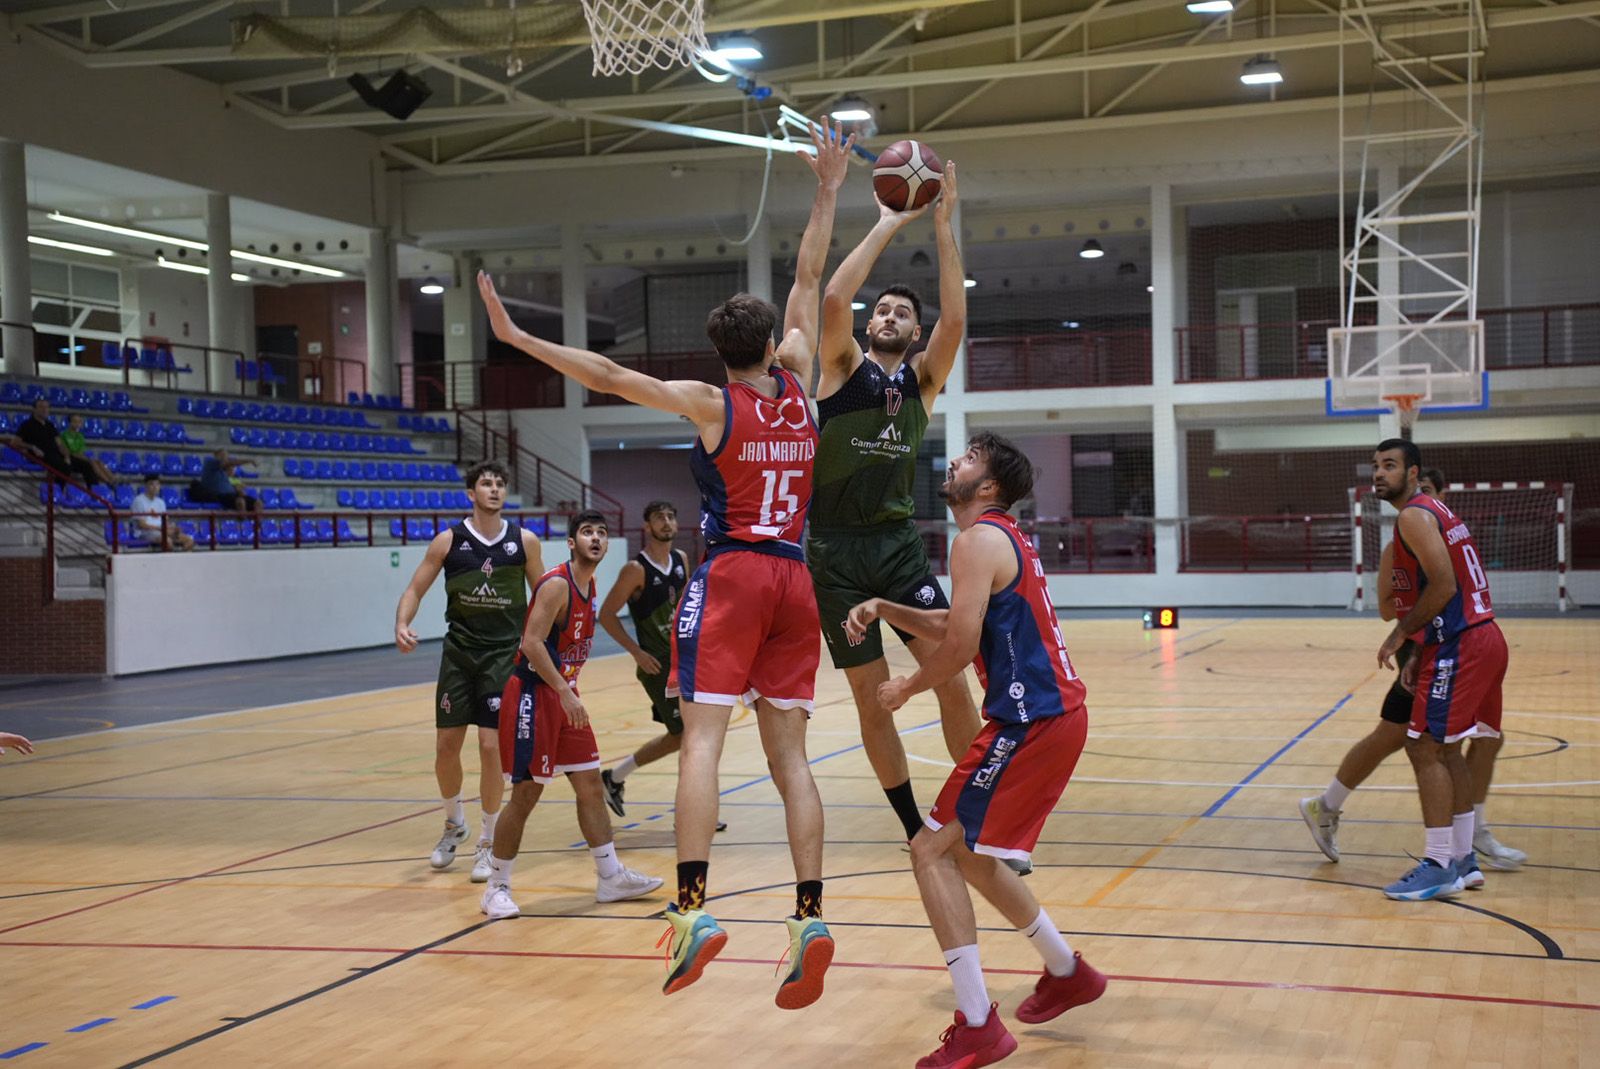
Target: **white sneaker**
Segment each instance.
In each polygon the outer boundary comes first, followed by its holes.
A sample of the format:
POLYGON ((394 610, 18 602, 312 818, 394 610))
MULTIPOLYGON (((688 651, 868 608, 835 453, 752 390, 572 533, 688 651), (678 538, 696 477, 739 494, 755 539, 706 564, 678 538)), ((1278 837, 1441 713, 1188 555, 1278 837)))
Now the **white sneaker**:
POLYGON ((623 866, 620 872, 610 877, 599 878, 597 882, 596 901, 600 903, 606 903, 639 898, 657 890, 664 883, 661 878, 647 876, 623 866))
POLYGON ((1527 861, 1527 854, 1523 851, 1509 847, 1497 841, 1490 830, 1486 828, 1477 831, 1474 835, 1473 843, 1475 852, 1492 868, 1508 871, 1520 868, 1527 861))
POLYGON ((485 890, 480 900, 480 910, 492 919, 501 919, 520 915, 520 908, 511 896, 508 884, 490 884, 485 890))
POLYGON ((447 869, 455 860, 456 846, 468 838, 468 829, 465 824, 457 824, 447 821, 442 835, 430 857, 430 866, 437 871, 447 869))
POLYGON ((478 883, 487 882, 492 872, 491 860, 492 854, 492 845, 489 841, 480 840, 477 845, 473 865, 470 876, 471 882, 478 883))
POLYGON ((1330 861, 1338 862, 1340 857, 1336 839, 1340 815, 1339 811, 1326 809, 1321 795, 1302 799, 1299 805, 1301 814, 1317 846, 1330 861))

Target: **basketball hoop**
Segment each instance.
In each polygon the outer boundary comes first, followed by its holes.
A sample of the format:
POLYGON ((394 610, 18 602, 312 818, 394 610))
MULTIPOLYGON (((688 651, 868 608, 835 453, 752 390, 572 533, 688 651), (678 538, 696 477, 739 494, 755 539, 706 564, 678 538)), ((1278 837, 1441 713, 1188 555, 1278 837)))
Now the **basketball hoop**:
POLYGON ((1401 434, 1406 440, 1410 440, 1412 430, 1417 417, 1420 413, 1420 405, 1425 400, 1427 395, 1422 393, 1397 393, 1383 395, 1382 400, 1391 405, 1399 415, 1401 434))
POLYGON ((688 64, 699 52, 710 51, 704 28, 704 0, 581 0, 592 38, 593 71, 596 75, 637 74, 653 66, 665 70, 688 64))

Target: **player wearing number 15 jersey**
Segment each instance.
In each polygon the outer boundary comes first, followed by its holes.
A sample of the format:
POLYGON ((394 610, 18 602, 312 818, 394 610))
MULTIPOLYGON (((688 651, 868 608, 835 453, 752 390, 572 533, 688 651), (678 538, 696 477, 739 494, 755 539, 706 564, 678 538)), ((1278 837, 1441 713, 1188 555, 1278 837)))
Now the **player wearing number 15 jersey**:
POLYGON ((1398 622, 1377 655, 1384 667, 1410 636, 1418 643, 1416 676, 1407 750, 1416 773, 1426 829, 1426 856, 1409 874, 1384 889, 1390 899, 1415 900, 1451 895, 1483 883, 1473 851, 1474 819, 1471 778, 1460 745, 1465 738, 1500 736, 1503 679, 1507 669, 1507 645, 1494 616, 1488 582, 1467 525, 1443 503, 1417 491, 1421 455, 1414 442, 1391 438, 1379 443, 1374 458, 1374 491, 1400 512, 1395 531, 1391 580, 1398 622))
POLYGON ((728 935, 704 909, 710 847, 717 818, 719 758, 734 703, 753 701, 772 778, 784 801, 796 878, 796 910, 788 922, 791 966, 775 997, 780 1008, 801 1008, 819 999, 834 943, 821 918, 823 813, 804 747, 821 639, 815 600, 800 544, 811 497, 817 433, 803 385, 811 379, 821 279, 837 200, 853 142, 825 125, 812 131, 814 156, 802 155, 818 179, 817 193, 796 260, 795 282, 786 305, 783 341, 774 346, 775 307, 753 295, 739 294, 711 311, 706 332, 725 366, 728 383, 720 388, 702 381, 663 381, 620 366, 602 355, 535 339, 513 324, 486 273, 478 281, 496 336, 590 388, 689 419, 697 431, 690 464, 700 490, 707 561, 695 572, 679 604, 673 632, 673 659, 684 727, 676 801, 678 899, 666 916, 671 925, 667 995, 691 985, 728 941, 728 935))

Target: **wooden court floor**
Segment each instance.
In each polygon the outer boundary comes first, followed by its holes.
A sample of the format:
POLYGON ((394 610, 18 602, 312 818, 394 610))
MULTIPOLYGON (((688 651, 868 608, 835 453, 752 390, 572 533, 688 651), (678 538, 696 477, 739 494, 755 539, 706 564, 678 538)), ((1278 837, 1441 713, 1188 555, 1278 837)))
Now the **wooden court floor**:
MULTIPOLYGON (((749 714, 738 714, 722 769, 724 820, 711 868, 712 908, 732 938, 699 985, 664 999, 657 913, 668 897, 599 907, 565 786, 534 814, 516 876, 522 918, 485 924, 465 860, 440 875, 425 862, 440 826, 431 773, 431 688, 413 686, 47 742, 33 759, 0 758, 0 1055, 17 1066, 175 1065, 908 1066, 933 1047, 954 1006, 892 819, 860 748, 843 676, 824 668, 809 746, 827 812, 826 913, 839 945, 823 1000, 799 1014, 771 1004, 792 891, 782 820, 749 714)), ((1337 866, 1314 850, 1295 802, 1325 785, 1344 749, 1372 725, 1388 678, 1373 667, 1381 626, 1340 615, 1321 618, 1185 617, 1183 631, 1149 635, 1133 620, 1066 619, 1063 628, 1090 693, 1089 747, 1038 848, 1031 884, 1075 947, 1114 979, 1104 999, 1037 1028, 1010 1017, 1038 967, 1026 943, 980 902, 981 947, 993 994, 1022 1044, 1007 1066, 1511 1066, 1600 1064, 1600 620, 1508 619, 1507 742, 1490 811, 1500 838, 1529 852, 1530 865, 1455 903, 1391 903, 1376 889, 1407 869, 1422 840, 1409 768, 1399 756, 1348 802, 1337 866)), ((635 773, 617 840, 631 866, 672 880, 671 811, 675 769, 658 764, 635 773)), ((628 661, 614 656, 588 665, 584 689, 608 763, 653 733, 628 661)), ((901 713, 920 801, 930 801, 948 766, 926 695, 901 713)))

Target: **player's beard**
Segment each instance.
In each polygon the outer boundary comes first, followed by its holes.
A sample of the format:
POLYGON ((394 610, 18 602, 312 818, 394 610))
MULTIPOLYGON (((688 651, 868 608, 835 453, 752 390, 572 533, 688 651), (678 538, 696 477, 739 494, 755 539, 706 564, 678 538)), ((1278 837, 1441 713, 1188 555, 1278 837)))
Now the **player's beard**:
POLYGON ((950 508, 957 508, 967 505, 975 498, 981 479, 974 479, 964 483, 958 480, 951 480, 941 487, 939 492, 950 508))
POLYGON ((873 351, 886 355, 899 355, 905 353, 911 344, 912 339, 910 333, 901 334, 897 330, 892 338, 886 338, 875 332, 870 336, 870 347, 873 351))

